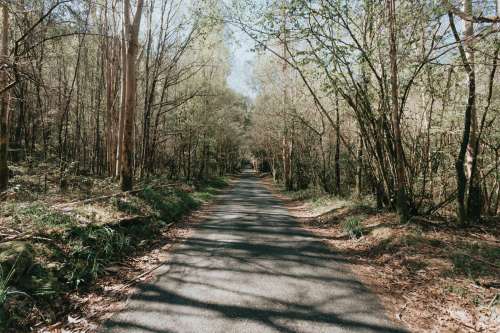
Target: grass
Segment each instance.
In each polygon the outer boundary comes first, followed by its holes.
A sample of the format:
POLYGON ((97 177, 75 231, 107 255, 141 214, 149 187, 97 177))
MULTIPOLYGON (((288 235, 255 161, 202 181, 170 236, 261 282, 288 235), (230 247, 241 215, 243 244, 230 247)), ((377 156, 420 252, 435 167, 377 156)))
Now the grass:
POLYGON ((336 206, 340 207, 348 203, 344 200, 335 196, 331 195, 321 195, 319 196, 310 198, 308 201, 313 209, 315 209, 323 207, 330 206, 331 206, 334 202, 336 206))
POLYGON ((14 272, 14 268, 9 271, 11 272, 6 273, 2 270, 0 265, 0 329, 6 330, 7 321, 8 319, 4 309, 4 304, 6 303, 9 293, 9 283, 12 277, 14 272))
POLYGON ((169 222, 178 218, 187 212, 198 207, 199 203, 193 196, 191 193, 187 193, 179 190, 168 190, 156 191, 151 188, 146 188, 139 196, 145 203, 151 207, 155 216, 162 221, 169 222))
MULTIPOLYGON (((117 212, 127 214, 133 218, 127 222, 109 223, 83 223, 70 213, 57 210, 42 202, 37 202, 27 205, 10 206, 6 209, 2 209, 3 214, 8 213, 12 226, 25 229, 49 241, 31 241, 35 252, 35 263, 29 273, 15 284, 7 277, 0 276, 0 310, 8 288, 12 286, 26 293, 31 301, 40 309, 51 309, 54 300, 67 293, 88 290, 109 264, 122 261, 131 255, 149 248, 160 235, 164 226, 175 221, 215 196, 219 189, 229 184, 227 179, 220 178, 198 184, 193 192, 188 192, 175 188, 157 189, 149 186, 136 195, 112 199, 108 208, 117 212)), ((10 327, 21 331, 28 328, 29 323, 24 321, 23 310, 14 306, 8 308, 3 318, 0 311, 0 326, 8 321, 10 327)), ((77 208, 74 212, 79 213, 77 208)))
POLYGON ((344 232, 348 233, 351 239, 356 239, 360 238, 363 234, 363 227, 361 223, 361 219, 358 217, 351 217, 341 222, 341 226, 344 232))
POLYGON ((294 201, 313 200, 319 198, 327 196, 325 192, 320 188, 314 187, 312 187, 307 189, 295 191, 288 191, 283 188, 281 190, 284 194, 294 201))
POLYGON ((37 202, 21 208, 13 214, 14 221, 18 224, 28 224, 39 229, 52 228, 65 228, 74 225, 76 222, 71 216, 52 209, 43 203, 41 202, 37 202))
POLYGON ((130 250, 132 245, 130 236, 122 230, 116 230, 107 226, 96 226, 92 225, 87 227, 78 227, 72 228, 66 238, 69 250, 67 256, 61 271, 63 278, 67 287, 72 288, 77 288, 88 285, 99 276, 108 263, 116 259, 122 258, 126 252, 130 250))
POLYGON ((129 214, 133 215, 137 215, 141 214, 141 203, 138 197, 132 196, 125 198, 120 198, 116 197, 112 199, 112 203, 116 208, 118 211, 129 214))

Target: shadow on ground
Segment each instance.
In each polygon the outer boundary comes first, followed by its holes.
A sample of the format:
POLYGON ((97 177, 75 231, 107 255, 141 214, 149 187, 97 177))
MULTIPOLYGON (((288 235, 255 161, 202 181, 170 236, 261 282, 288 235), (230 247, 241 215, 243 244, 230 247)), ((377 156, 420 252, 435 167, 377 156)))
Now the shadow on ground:
POLYGON ((138 292, 133 296, 125 310, 117 314, 104 324, 103 332, 313 332, 404 332, 387 320, 381 307, 374 296, 361 284, 353 276, 343 264, 343 260, 325 247, 319 238, 301 229, 293 218, 289 216, 286 210, 258 181, 252 174, 246 172, 231 190, 220 196, 220 203, 211 211, 210 218, 200 224, 194 225, 192 235, 177 247, 161 273, 154 282, 141 285, 138 292))

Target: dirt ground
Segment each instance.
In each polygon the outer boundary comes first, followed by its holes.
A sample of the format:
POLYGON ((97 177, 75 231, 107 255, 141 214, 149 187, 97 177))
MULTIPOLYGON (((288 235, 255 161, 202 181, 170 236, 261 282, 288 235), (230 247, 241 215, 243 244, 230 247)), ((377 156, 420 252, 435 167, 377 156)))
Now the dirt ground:
POLYGON ((302 224, 304 228, 322 237, 329 246, 349 259, 352 270, 364 283, 378 295, 390 318, 401 322, 413 332, 500 332, 500 248, 498 220, 465 229, 456 228, 451 222, 436 218, 429 219, 415 218, 405 226, 397 223, 395 214, 377 211, 361 204, 335 198, 324 198, 315 202, 310 200, 292 200, 277 188, 268 177, 262 182, 286 203, 290 211, 302 224), (355 236, 346 225, 346 221, 357 226, 355 236))

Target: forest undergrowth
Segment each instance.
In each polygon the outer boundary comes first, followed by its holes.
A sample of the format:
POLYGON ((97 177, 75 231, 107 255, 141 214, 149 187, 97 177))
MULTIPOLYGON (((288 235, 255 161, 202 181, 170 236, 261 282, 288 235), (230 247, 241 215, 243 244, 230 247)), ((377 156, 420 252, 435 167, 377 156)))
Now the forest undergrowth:
POLYGON ((354 273, 379 296, 390 318, 400 322, 414 332, 498 332, 500 328, 500 285, 498 279, 500 272, 500 249, 498 219, 485 219, 482 224, 463 228, 456 228, 454 220, 446 216, 413 217, 407 224, 400 224, 395 213, 375 209, 371 198, 356 199, 331 196, 319 190, 288 192, 274 183, 269 176, 262 180, 272 191, 285 201, 291 213, 298 218, 304 228, 317 235, 337 253, 347 258, 354 273))
POLYGON ((202 182, 190 183, 159 178, 153 178, 137 185, 138 190, 126 193, 120 192, 115 184, 106 178, 75 177, 68 192, 61 192, 59 184, 50 177, 40 177, 38 172, 27 167, 18 167, 12 181, 12 190, 5 194, 5 200, 0 207, 0 313, 2 330, 17 332, 39 330, 54 324, 60 325, 68 320, 68 313, 76 310, 75 300, 105 287, 95 282, 101 277, 111 274, 117 274, 121 264, 146 253, 168 240, 159 243, 157 239, 163 237, 170 227, 184 216, 212 199, 217 192, 228 184, 228 178, 220 177, 202 182))

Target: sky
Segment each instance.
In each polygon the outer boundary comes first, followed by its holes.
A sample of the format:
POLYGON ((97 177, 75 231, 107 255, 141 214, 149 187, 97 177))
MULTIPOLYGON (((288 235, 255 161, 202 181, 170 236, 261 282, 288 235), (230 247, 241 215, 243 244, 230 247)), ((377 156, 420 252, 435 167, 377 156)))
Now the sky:
POLYGON ((254 45, 251 39, 242 32, 237 30, 233 31, 231 40, 227 41, 231 56, 231 70, 227 80, 229 87, 241 94, 251 99, 255 99, 257 93, 251 83, 256 56, 251 50, 254 45))

